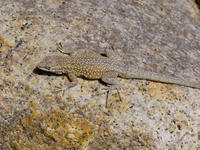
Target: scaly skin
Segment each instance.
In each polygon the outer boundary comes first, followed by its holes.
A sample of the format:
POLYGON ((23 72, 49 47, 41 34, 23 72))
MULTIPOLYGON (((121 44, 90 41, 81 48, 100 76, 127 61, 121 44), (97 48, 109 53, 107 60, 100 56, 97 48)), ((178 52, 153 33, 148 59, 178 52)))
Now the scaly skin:
POLYGON ((142 70, 137 68, 129 67, 125 64, 120 61, 115 55, 113 51, 110 50, 106 52, 108 57, 92 52, 82 53, 75 53, 69 56, 67 55, 60 56, 58 55, 51 56, 47 56, 39 63, 37 67, 42 70, 53 72, 59 74, 67 74, 69 78, 72 82, 65 88, 70 88, 78 84, 77 77, 82 76, 83 76, 88 79, 100 79, 104 82, 111 85, 119 85, 118 81, 114 78, 120 77, 125 78, 130 78, 143 79, 161 82, 173 84, 181 85, 194 88, 199 88, 200 90, 200 84, 195 83, 184 80, 174 77, 152 72, 142 70))

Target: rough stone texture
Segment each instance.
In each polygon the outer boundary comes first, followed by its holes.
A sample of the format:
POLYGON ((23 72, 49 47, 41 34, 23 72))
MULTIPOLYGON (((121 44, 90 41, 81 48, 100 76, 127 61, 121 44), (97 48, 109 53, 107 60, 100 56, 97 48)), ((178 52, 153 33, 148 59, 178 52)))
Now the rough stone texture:
POLYGON ((153 71, 173 75, 193 81, 200 82, 200 12, 194 1, 182 0, 161 0, 149 1, 127 0, 73 0, 36 0, 0 0, 0 149, 4 150, 53 149, 131 149, 189 149, 200 150, 200 90, 178 86, 140 80, 130 80, 120 79, 122 101, 120 101, 117 92, 113 91, 109 98, 109 107, 105 109, 105 103, 107 88, 97 81, 90 81, 79 79, 79 85, 65 92, 55 93, 55 86, 62 86, 68 82, 67 77, 39 73, 33 69, 44 56, 57 53, 55 44, 61 41, 66 49, 75 51, 89 49, 100 52, 112 45, 117 53, 128 63, 153 71))

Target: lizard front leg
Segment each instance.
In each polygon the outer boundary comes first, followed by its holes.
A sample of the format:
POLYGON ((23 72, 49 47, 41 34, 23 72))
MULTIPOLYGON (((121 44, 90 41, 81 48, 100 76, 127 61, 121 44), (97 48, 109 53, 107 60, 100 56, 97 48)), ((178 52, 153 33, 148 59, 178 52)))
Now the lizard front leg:
POLYGON ((73 87, 77 85, 78 83, 77 77, 72 73, 68 73, 67 75, 69 79, 71 82, 69 83, 65 86, 61 88, 57 87, 60 89, 55 92, 64 91, 73 87))
POLYGON ((76 51, 67 49, 64 50, 64 49, 61 42, 60 42, 56 44, 57 46, 57 50, 63 54, 71 56, 76 56, 82 54, 89 53, 95 55, 99 55, 97 56, 101 55, 93 51, 86 49, 88 50, 80 50, 76 51))
POLYGON ((70 80, 71 81, 67 86, 68 89, 73 87, 77 85, 78 83, 77 77, 72 73, 68 73, 68 75, 67 73, 68 77, 70 80))

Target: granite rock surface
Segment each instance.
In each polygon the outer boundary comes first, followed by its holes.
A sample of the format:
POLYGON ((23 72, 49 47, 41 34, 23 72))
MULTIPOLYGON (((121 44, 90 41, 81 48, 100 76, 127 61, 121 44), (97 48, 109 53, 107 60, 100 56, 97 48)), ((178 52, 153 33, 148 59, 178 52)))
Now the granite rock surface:
POLYGON ((181 86, 140 80, 132 80, 120 79, 120 93, 122 100, 114 89, 109 97, 108 108, 104 108, 107 92, 107 86, 98 81, 90 81, 79 78, 79 85, 64 92, 55 92, 56 87, 62 87, 70 82, 65 76, 57 76, 40 72, 36 68, 37 64, 47 55, 53 55, 59 53, 56 49, 56 43, 61 42, 66 50, 74 51, 85 50, 91 50, 97 52, 103 52, 112 45, 117 54, 121 56, 126 63, 152 71, 172 75, 192 81, 200 82, 200 11, 195 1, 181 0, 146 1, 130 0, 75 0, 36 0, 0 0, 0 150, 40 150, 86 149, 90 150, 99 149, 132 149, 139 150, 156 149, 160 150, 167 149, 172 150, 187 149, 200 150, 200 90, 181 86))

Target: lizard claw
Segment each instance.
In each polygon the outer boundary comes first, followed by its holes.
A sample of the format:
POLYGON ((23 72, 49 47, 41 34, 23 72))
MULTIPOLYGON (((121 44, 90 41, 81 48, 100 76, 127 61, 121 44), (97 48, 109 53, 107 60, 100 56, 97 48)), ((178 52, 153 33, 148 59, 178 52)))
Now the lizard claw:
POLYGON ((67 89, 62 87, 56 86, 55 87, 55 88, 53 92, 54 93, 63 92, 67 89))
POLYGON ((62 87, 61 87, 56 86, 54 87, 58 89, 54 92, 59 92, 63 91, 63 92, 77 85, 77 80, 75 80, 75 81, 67 84, 66 86, 62 87))
POLYGON ((115 89, 116 89, 120 100, 121 102, 122 99, 119 91, 120 89, 119 85, 113 85, 109 86, 109 87, 106 98, 106 109, 108 105, 108 100, 110 92, 115 89))

